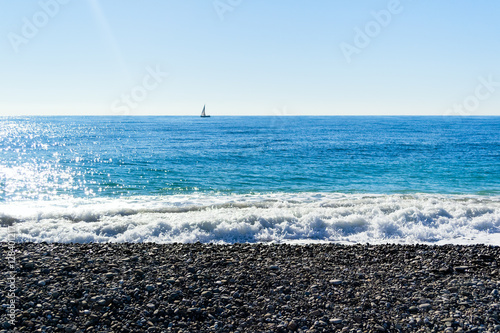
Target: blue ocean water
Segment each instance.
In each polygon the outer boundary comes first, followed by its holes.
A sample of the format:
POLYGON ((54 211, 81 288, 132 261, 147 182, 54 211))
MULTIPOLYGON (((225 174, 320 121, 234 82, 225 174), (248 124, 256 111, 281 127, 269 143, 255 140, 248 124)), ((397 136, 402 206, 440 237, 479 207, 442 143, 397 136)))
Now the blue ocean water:
POLYGON ((303 240, 433 242, 471 236, 469 230, 445 235, 428 231, 418 235, 402 228, 410 222, 430 227, 447 223, 450 229, 482 222, 472 233, 500 234, 500 117, 132 117, 0 117, 0 217, 4 224, 14 224, 19 228, 19 240, 52 241, 270 241, 303 240), (307 233, 292 228, 304 225, 304 215, 311 217, 307 233), (330 207, 356 207, 352 212, 324 211, 330 207), (376 218, 385 218, 384 230, 373 229, 376 218), (389 214, 414 209, 402 218, 389 214), (436 214, 422 212, 430 206, 437 210, 436 214), (200 224, 193 223, 196 213, 201 213, 200 224), (366 197, 377 199, 367 206, 366 197), (124 234, 133 229, 135 237, 124 234), (75 223, 85 222, 80 230, 75 223), (387 208, 396 202, 400 207, 387 208), (72 234, 66 228, 76 228, 72 234))

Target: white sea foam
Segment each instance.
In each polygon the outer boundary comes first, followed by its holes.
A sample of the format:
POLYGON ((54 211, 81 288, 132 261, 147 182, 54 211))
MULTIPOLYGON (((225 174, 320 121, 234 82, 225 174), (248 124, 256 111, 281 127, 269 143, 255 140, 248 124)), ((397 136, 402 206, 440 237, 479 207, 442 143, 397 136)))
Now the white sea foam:
MULTIPOLYGON (((469 244, 480 243, 500 245, 500 197, 433 195, 426 194, 406 195, 379 195, 312 193, 275 193, 271 194, 237 195, 201 194, 111 199, 70 199, 62 201, 47 201, 4 203, 0 204, 0 222, 4 225, 15 225, 17 241, 52 242, 155 242, 159 243, 182 242, 212 242, 219 243, 252 242, 305 243, 313 242, 368 243, 394 243, 469 244)), ((8 229, 0 227, 0 239, 7 239, 8 229)))

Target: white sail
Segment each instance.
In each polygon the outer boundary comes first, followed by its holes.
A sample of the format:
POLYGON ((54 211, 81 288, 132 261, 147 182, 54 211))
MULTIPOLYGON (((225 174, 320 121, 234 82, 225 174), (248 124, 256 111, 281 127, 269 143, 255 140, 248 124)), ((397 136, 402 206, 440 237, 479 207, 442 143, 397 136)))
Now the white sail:
POLYGON ((205 110, 205 105, 204 105, 201 115, 201 117, 210 117, 210 115, 206 115, 205 110))

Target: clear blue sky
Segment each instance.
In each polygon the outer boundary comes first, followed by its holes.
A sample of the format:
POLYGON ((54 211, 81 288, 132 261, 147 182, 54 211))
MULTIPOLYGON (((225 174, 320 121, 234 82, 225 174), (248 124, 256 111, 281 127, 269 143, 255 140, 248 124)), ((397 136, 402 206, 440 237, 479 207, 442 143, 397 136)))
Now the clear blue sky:
POLYGON ((306 114, 323 115, 366 115, 389 114, 438 115, 445 114, 500 115, 500 1, 435 1, 427 0, 370 1, 169 0, 64 0, 18 1, 0 0, 0 111, 2 115, 43 114, 75 114, 198 115, 206 102, 209 115, 282 115, 306 114), (359 37, 358 31, 367 29, 372 36, 359 37), (372 13, 379 12, 379 23, 372 13), (460 107, 450 112, 457 103, 460 107))

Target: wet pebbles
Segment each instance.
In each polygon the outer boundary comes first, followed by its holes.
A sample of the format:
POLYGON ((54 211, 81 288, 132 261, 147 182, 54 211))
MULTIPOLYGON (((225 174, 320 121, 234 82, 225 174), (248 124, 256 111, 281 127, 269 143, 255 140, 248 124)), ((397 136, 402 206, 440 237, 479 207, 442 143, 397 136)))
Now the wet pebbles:
MULTIPOLYGON (((327 244, 302 246, 251 244, 218 245, 202 244, 45 244, 16 244, 16 326, 9 325, 7 314, 7 289, 0 290, 0 329, 33 332, 351 332, 500 332, 500 248, 484 246, 360 245, 347 246, 327 244)), ((0 261, 3 287, 6 283, 7 261, 0 261)))

